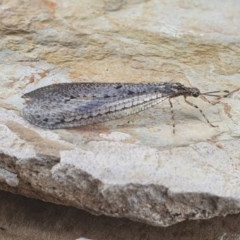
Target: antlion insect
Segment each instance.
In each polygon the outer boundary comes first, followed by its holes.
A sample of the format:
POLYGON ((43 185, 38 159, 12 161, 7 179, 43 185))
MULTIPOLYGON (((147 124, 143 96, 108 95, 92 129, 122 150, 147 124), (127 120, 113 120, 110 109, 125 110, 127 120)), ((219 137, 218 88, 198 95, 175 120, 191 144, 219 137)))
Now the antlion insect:
MULTIPOLYGON (((162 102, 168 98, 171 108, 173 123, 174 117, 171 99, 179 96, 183 96, 186 103, 196 108, 211 127, 215 127, 208 119, 201 109, 196 105, 188 101, 187 97, 211 96, 218 97, 218 91, 201 93, 199 89, 187 87, 179 83, 93 83, 63 83, 59 84, 55 84, 40 88, 25 94, 22 97, 28 100, 26 105, 22 111, 23 117, 31 123, 40 127, 45 128, 53 129, 74 127, 98 123, 124 117, 144 110, 162 102)), ((175 122, 173 125, 173 132, 175 132, 175 122)))

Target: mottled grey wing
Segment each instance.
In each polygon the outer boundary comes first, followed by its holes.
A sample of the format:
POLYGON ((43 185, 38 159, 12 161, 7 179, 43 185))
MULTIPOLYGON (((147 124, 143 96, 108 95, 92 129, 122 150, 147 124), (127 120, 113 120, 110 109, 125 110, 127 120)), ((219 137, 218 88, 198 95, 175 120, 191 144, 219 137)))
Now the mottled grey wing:
POLYGON ((165 90, 169 87, 167 83, 153 83, 149 84, 143 83, 138 84, 130 83, 64 83, 62 84, 55 84, 40 88, 28 93, 24 94, 23 97, 28 99, 27 105, 23 110, 23 117, 33 124, 46 128, 62 128, 89 124, 101 122, 126 116, 143 110, 164 100, 167 95, 165 90))
POLYGON ((142 95, 124 99, 116 97, 114 98, 92 99, 88 100, 84 100, 76 98, 65 101, 54 101, 46 99, 42 100, 38 99, 33 100, 29 102, 22 112, 25 119, 31 123, 38 126, 51 129, 78 126, 102 122, 126 116, 143 110, 164 100, 160 95, 152 96, 154 95, 142 95))
POLYGON ((166 88, 166 83, 153 83, 149 84, 143 83, 136 84, 132 83, 61 83, 59 84, 54 84, 40 88, 25 94, 21 97, 31 99, 44 99, 60 101, 77 98, 80 99, 94 99, 113 98, 117 97, 120 98, 124 98, 144 94, 159 92, 164 88, 166 88))
POLYGON ((92 100, 72 99, 65 101, 55 101, 47 99, 40 100, 36 99, 30 101, 23 109, 22 113, 24 118, 28 120, 31 123, 39 126, 53 128, 55 124, 73 121, 77 118, 86 118, 92 115, 96 109, 100 106, 104 105, 105 100, 92 100))

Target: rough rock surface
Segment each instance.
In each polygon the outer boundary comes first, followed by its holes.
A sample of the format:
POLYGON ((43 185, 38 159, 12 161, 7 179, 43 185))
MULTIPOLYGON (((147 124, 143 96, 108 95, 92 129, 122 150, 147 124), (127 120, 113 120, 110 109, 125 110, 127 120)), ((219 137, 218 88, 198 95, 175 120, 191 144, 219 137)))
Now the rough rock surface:
POLYGON ((238 240, 240 236, 240 214, 230 215, 223 217, 218 217, 206 220, 190 221, 185 221, 166 228, 149 226, 141 223, 133 222, 123 218, 114 218, 103 216, 95 216, 76 208, 63 206, 11 194, 6 192, 0 191, 0 239, 7 240, 85 240, 174 240, 238 240))
POLYGON ((222 90, 226 89, 233 90, 240 87, 240 67, 239 2, 233 0, 225 2, 203 0, 199 3, 188 1, 108 1, 63 1, 17 1, 1 1, 0 10, 0 43, 1 47, 0 52, 0 189, 56 203, 78 207, 94 213, 127 218, 158 226, 167 226, 188 219, 200 219, 240 212, 240 152, 239 148, 240 124, 240 93, 236 92, 216 105, 210 105, 200 99, 192 99, 203 110, 210 121, 219 127, 213 128, 206 124, 197 110, 185 104, 182 99, 176 99, 174 106, 176 122, 176 135, 172 134, 170 107, 165 102, 161 105, 127 118, 96 125, 66 130, 45 130, 32 126, 23 119, 20 113, 24 103, 20 96, 24 93, 50 83, 87 81, 104 82, 158 82, 175 81, 190 86, 198 87, 203 91, 222 90))

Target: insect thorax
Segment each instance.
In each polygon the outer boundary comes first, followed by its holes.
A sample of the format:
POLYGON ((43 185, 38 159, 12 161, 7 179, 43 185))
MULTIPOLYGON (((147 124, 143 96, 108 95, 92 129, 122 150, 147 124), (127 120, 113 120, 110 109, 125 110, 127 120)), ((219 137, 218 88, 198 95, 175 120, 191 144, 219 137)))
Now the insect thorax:
POLYGON ((175 83, 173 84, 169 84, 167 88, 169 97, 173 98, 175 97, 182 96, 186 97, 189 96, 198 97, 200 94, 200 90, 197 88, 190 88, 185 86, 180 83, 175 83))

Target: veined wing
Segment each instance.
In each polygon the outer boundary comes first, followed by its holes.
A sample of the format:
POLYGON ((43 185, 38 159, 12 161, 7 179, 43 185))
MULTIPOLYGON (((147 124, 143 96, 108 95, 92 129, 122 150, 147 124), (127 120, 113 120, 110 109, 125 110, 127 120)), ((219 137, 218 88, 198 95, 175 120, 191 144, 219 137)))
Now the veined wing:
POLYGON ((51 101, 57 100, 56 101, 60 102, 71 99, 77 99, 75 98, 86 100, 110 98, 124 99, 124 98, 142 95, 143 94, 164 92, 164 89, 168 88, 169 83, 135 83, 137 84, 131 83, 61 83, 59 84, 55 84, 37 89, 25 94, 21 97, 32 100, 41 99, 47 99, 51 101))
POLYGON ((77 126, 84 125, 91 123, 96 123, 118 118, 134 113, 141 111, 158 103, 164 100, 161 93, 154 94, 144 94, 137 96, 124 98, 124 99, 116 97, 108 98, 96 99, 92 99, 84 100, 80 98, 76 98, 63 101, 58 101, 46 99, 35 99, 34 101, 30 101, 28 105, 23 109, 23 114, 26 119, 30 122, 34 124, 42 127, 51 128, 57 128, 77 126))

